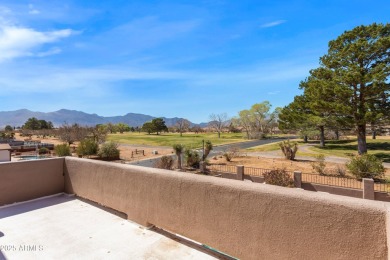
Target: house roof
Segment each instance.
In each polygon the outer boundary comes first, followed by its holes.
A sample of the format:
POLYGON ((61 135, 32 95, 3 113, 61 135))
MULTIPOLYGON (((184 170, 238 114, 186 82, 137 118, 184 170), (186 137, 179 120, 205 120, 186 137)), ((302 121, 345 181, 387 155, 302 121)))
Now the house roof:
POLYGON ((11 150, 11 146, 8 144, 0 144, 0 150, 11 150))

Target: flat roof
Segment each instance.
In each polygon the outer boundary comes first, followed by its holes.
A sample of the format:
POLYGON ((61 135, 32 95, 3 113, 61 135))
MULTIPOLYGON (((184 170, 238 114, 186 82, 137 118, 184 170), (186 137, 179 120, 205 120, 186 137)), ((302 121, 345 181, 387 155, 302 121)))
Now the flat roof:
POLYGON ((119 213, 102 207, 93 203, 65 194, 60 194, 55 196, 43 198, 37 200, 0 207, 0 259, 216 259, 220 258, 211 251, 194 242, 186 240, 158 229, 147 229, 127 220, 119 213))
POLYGON ((8 144, 0 144, 0 150, 11 150, 11 146, 8 144))

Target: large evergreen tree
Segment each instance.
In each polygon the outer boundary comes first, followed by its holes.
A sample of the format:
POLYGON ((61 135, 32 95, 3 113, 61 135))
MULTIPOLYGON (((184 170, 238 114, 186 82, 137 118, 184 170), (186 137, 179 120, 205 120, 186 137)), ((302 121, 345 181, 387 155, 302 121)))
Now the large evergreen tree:
POLYGON ((308 102, 305 99, 306 97, 302 95, 294 97, 294 101, 287 106, 283 108, 279 114, 279 118, 278 120, 279 126, 278 126, 280 130, 290 130, 299 131, 303 135, 305 143, 307 142, 308 136, 307 132, 309 132, 314 129, 317 128, 316 124, 312 120, 311 116, 311 112, 307 106, 308 102))
POLYGON ((335 98, 338 102, 337 112, 351 117, 351 121, 356 127, 358 143, 358 153, 362 154, 367 152, 366 137, 366 130, 367 124, 374 122, 380 117, 389 116, 390 101, 389 97, 390 89, 388 82, 388 78, 390 74, 390 24, 374 24, 367 26, 359 26, 350 31, 346 31, 335 40, 329 42, 329 48, 328 53, 321 58, 321 66, 332 71, 333 75, 335 98))
POLYGON ((304 90, 303 96, 304 98, 304 104, 300 104, 307 109, 304 111, 308 121, 320 131, 320 146, 325 147, 325 128, 334 129, 338 129, 348 127, 350 128, 352 123, 352 117, 348 114, 344 104, 340 102, 340 97, 347 98, 339 88, 335 78, 333 71, 325 67, 319 67, 321 68, 314 69, 310 71, 310 75, 306 80, 301 82, 300 88, 304 90))
POLYGON ((320 58, 320 67, 310 71, 310 76, 299 85, 304 91, 302 97, 305 103, 294 101, 294 105, 286 107, 281 115, 281 127, 289 125, 287 124, 302 126, 302 122, 308 122, 315 123, 323 133, 324 126, 334 128, 355 126, 357 134, 359 155, 367 152, 366 135, 367 124, 374 126, 390 117, 390 85, 388 81, 390 73, 390 24, 374 24, 367 26, 359 26, 350 31, 346 31, 335 40, 329 42, 329 49, 327 54, 320 58), (293 111, 303 112, 307 120, 296 123, 292 121, 294 117, 302 118, 294 114, 293 111), (305 107, 304 112, 301 107, 305 107))

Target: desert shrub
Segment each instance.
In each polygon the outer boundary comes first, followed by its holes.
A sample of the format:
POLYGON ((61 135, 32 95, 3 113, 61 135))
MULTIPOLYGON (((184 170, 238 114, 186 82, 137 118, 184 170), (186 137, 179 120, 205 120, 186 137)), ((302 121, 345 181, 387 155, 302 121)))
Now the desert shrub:
POLYGON ((279 186, 288 187, 292 187, 294 186, 294 182, 292 177, 287 173, 285 169, 275 169, 277 170, 272 170, 268 172, 264 173, 264 179, 267 184, 275 185, 279 186))
POLYGON ((87 138, 83 140, 82 140, 79 145, 77 149, 77 154, 80 156, 85 156, 96 155, 98 151, 98 146, 97 142, 92 139, 88 138, 87 138))
POLYGON ((199 168, 199 164, 201 160, 201 158, 198 152, 191 149, 186 149, 184 153, 185 161, 187 166, 190 167, 199 168))
POLYGON ((279 144, 279 145, 286 159, 290 160, 294 160, 295 158, 296 153, 298 149, 298 145, 296 142, 292 143, 291 144, 289 140, 285 141, 284 141, 280 143, 279 144))
POLYGON ((205 148, 204 156, 204 160, 205 160, 211 151, 212 149, 213 151, 213 146, 211 142, 212 141, 207 140, 205 143, 204 149, 205 148))
POLYGON ((181 157, 182 154, 185 148, 184 147, 182 144, 174 144, 173 147, 175 153, 177 157, 177 168, 180 169, 182 168, 181 157))
POLYGON ((55 146, 55 152, 57 156, 62 157, 67 156, 71 156, 71 153, 70 148, 68 144, 60 144, 55 146))
POLYGON ((345 167, 339 165, 338 164, 334 170, 333 169, 334 174, 340 177, 345 177, 346 175, 346 171, 345 167))
POLYGON ((49 149, 45 147, 41 147, 38 152, 40 156, 41 155, 48 154, 50 153, 50 150, 49 149))
POLYGON ((239 148, 235 146, 233 146, 228 149, 227 150, 223 155, 227 161, 231 161, 234 158, 239 156, 239 148))
POLYGON ((172 157, 170 156, 162 156, 154 165, 155 168, 166 169, 171 170, 173 167, 174 161, 172 157))
POLYGON ((319 155, 315 155, 315 162, 311 163, 311 165, 314 171, 315 172, 321 175, 325 175, 326 174, 325 169, 326 168, 325 157, 323 154, 317 154, 319 155))
POLYGON ((352 158, 350 162, 345 164, 347 168, 357 179, 368 178, 380 178, 384 176, 384 172, 385 170, 382 161, 374 156, 375 155, 367 154, 362 154, 364 155, 359 155, 352 158))
POLYGON ((120 152, 118 148, 118 144, 113 142, 107 142, 103 144, 102 144, 98 152, 99 157, 106 159, 119 159, 120 155, 120 152))

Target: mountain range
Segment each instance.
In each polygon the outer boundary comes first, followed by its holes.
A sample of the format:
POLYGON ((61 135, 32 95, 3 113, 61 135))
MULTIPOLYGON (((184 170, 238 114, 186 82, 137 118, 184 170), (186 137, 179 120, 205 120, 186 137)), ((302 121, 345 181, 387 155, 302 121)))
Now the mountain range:
MULTIPOLYGON (((41 120, 51 121, 55 127, 60 126, 65 123, 72 124, 76 123, 85 126, 93 126, 97 124, 115 123, 125 123, 133 127, 141 126, 146 122, 150 121, 156 117, 148 115, 133 113, 129 113, 122 116, 118 116, 106 117, 95 114, 90 114, 80 111, 63 109, 52 112, 36 112, 25 109, 19 109, 21 110, 9 111, 0 111, 0 128, 4 128, 6 125, 10 125, 14 127, 22 126, 29 118, 34 117, 41 120)), ((171 126, 175 125, 177 121, 183 118, 168 118, 162 117, 166 123, 167 126, 171 126)), ((207 126, 207 123, 196 124, 192 123, 190 124, 202 127, 207 126)))

